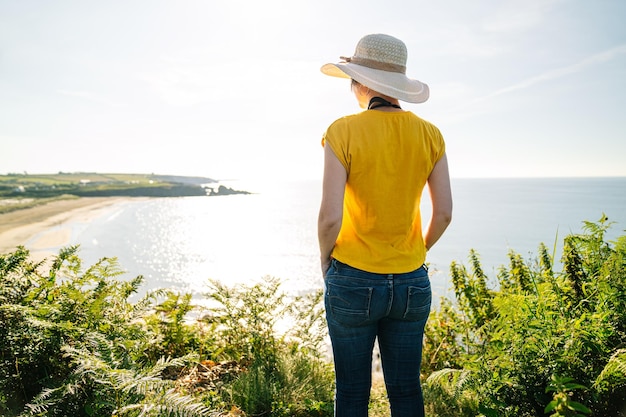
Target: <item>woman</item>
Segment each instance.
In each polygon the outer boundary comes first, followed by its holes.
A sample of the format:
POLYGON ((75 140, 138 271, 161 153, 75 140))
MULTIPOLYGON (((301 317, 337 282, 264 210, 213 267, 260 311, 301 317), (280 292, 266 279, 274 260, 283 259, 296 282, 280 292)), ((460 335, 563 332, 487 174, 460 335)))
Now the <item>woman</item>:
POLYGON ((373 345, 378 337, 384 378, 393 417, 425 415, 420 380, 420 368, 424 327, 430 311, 431 291, 425 260, 427 251, 437 242, 451 221, 452 200, 444 140, 437 127, 400 107, 399 100, 414 103, 425 102, 429 96, 428 86, 405 75, 407 51, 403 41, 387 35, 373 34, 360 39, 354 55, 337 64, 326 64, 320 69, 327 75, 352 79, 351 89, 364 112, 338 119, 325 132, 322 142, 325 154, 322 200, 318 220, 318 230, 322 271, 326 286, 325 298, 326 314, 333 350, 336 379, 335 416, 367 416, 370 389, 373 345), (432 200, 432 216, 423 234, 420 212, 420 199, 426 183, 432 200))

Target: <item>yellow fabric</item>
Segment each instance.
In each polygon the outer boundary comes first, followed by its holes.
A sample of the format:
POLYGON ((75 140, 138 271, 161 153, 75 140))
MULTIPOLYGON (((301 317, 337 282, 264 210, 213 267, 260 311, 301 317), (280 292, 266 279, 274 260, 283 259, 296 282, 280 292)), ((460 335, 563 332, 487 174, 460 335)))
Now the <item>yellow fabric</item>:
POLYGON ((438 128, 410 112, 386 112, 374 110, 368 110, 357 114, 344 117, 334 122, 326 131, 322 140, 322 145, 329 145, 348 173, 345 191, 342 226, 331 257, 356 268, 375 273, 400 273, 413 271, 425 263, 426 251, 423 239, 420 209, 420 201, 423 189, 435 164, 445 153, 445 143, 438 128))

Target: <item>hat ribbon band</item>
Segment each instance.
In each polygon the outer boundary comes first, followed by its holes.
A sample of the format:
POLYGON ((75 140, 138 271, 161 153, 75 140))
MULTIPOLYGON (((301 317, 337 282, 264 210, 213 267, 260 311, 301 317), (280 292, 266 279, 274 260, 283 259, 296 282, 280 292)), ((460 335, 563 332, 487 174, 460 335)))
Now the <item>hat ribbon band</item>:
POLYGON ((405 74, 406 72, 406 66, 397 64, 383 62, 377 61, 371 59, 352 56, 354 57, 339 57, 346 62, 355 64, 374 69, 400 73, 405 74))

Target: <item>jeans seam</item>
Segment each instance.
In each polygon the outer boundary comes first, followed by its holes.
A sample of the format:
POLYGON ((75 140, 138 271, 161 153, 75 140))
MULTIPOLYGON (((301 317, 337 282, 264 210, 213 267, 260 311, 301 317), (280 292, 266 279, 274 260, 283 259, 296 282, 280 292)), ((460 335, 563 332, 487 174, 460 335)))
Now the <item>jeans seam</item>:
POLYGON ((394 297, 394 285, 393 280, 392 280, 388 282, 388 290, 390 294, 389 296, 389 300, 385 316, 388 317, 391 311, 393 305, 394 297))

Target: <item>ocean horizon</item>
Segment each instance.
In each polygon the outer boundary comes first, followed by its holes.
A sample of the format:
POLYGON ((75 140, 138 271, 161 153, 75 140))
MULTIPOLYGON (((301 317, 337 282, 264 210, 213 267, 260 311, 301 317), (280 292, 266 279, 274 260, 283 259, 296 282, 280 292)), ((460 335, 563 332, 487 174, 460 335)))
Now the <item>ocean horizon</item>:
MULTIPOLYGON (((282 183, 254 183, 243 181, 231 181, 226 185, 253 192, 248 195, 143 199, 116 204, 88 223, 73 222, 70 243, 79 245, 81 257, 88 266, 105 257, 116 257, 121 267, 129 277, 144 275, 144 289, 167 288, 191 293, 201 298, 209 279, 235 285, 252 283, 267 275, 279 278, 288 292, 300 293, 322 288, 317 241, 317 213, 321 196, 321 180, 301 180, 282 183)), ((568 234, 581 232, 585 221, 597 222, 604 214, 614 225, 607 234, 607 241, 624 234, 626 226, 626 177, 606 178, 544 178, 452 179, 454 210, 452 224, 428 255, 433 290, 436 295, 450 295, 449 265, 453 261, 467 265, 470 249, 477 251, 485 272, 494 283, 498 268, 508 263, 508 252, 513 250, 532 263, 540 243, 544 243, 559 263, 563 238, 568 234)), ((430 210, 428 198, 422 200, 423 222, 427 221, 430 210)))

